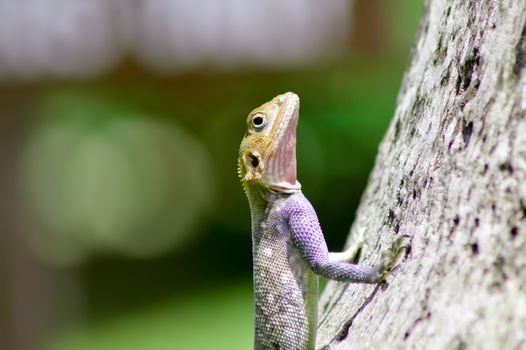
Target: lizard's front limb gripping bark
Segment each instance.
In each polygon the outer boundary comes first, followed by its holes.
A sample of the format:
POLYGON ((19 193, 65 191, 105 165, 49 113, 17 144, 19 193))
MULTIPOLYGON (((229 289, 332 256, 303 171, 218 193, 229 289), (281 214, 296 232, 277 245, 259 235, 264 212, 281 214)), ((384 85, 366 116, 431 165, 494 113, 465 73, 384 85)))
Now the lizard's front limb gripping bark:
POLYGON ((325 240, 315 212, 308 200, 302 195, 290 197, 285 210, 287 217, 288 224, 292 237, 292 241, 304 259, 315 273, 334 280, 346 282, 373 283, 378 283, 384 281, 390 268, 395 264, 401 253, 403 251, 401 239, 395 241, 392 246, 390 251, 384 255, 380 263, 372 267, 338 261, 331 260, 325 240))

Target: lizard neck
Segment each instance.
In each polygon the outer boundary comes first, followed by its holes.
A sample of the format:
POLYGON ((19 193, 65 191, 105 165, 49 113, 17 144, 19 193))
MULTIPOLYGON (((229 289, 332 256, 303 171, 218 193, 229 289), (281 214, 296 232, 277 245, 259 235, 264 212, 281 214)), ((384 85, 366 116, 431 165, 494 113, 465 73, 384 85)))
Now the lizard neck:
POLYGON ((243 187, 247 197, 250 207, 251 212, 252 234, 255 235, 265 217, 265 213, 269 204, 272 205, 273 201, 270 190, 269 189, 257 184, 253 184, 243 183, 243 187))
POLYGON ((273 190, 260 184, 255 184, 243 183, 243 187, 249 202, 251 212, 252 234, 254 238, 256 238, 261 228, 261 223, 266 220, 268 212, 277 200, 284 199, 295 193, 301 192, 302 191, 286 192, 273 190))

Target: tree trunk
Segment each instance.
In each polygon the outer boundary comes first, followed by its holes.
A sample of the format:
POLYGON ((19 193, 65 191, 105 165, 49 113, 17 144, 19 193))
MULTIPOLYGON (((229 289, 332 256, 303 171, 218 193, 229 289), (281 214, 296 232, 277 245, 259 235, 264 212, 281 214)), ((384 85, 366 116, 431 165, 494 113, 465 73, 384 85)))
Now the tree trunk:
POLYGON ((376 162, 351 232, 364 231, 369 247, 362 259, 364 264, 373 264, 396 236, 409 235, 410 248, 389 277, 388 283, 379 287, 330 282, 321 297, 318 336, 318 349, 526 349, 526 1, 428 0, 426 4, 410 62, 406 72, 391 125, 380 147, 376 162))

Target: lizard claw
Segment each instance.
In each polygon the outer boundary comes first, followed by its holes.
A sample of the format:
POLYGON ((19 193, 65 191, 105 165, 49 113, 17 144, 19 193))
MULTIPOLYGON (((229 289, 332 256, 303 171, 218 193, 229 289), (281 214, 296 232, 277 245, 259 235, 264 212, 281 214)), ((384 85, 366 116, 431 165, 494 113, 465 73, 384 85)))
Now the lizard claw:
POLYGON ((378 282, 384 282, 389 275, 390 270, 392 269, 399 259, 402 254, 409 246, 407 243, 408 236, 404 234, 404 236, 397 238, 392 244, 390 249, 386 251, 382 255, 382 271, 379 278, 378 277, 378 282))

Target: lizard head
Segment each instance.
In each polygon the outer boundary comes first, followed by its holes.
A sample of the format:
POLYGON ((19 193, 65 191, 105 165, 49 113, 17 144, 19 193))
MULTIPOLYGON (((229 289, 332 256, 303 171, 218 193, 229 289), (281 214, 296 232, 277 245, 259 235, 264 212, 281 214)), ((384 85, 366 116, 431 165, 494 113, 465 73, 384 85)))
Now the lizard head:
POLYGON ((241 180, 245 185, 256 184, 276 191, 287 192, 295 192, 300 190, 301 186, 296 178, 296 130, 299 114, 299 97, 290 91, 275 98, 255 109, 247 117, 247 130, 241 144, 240 149, 238 169, 241 180))

